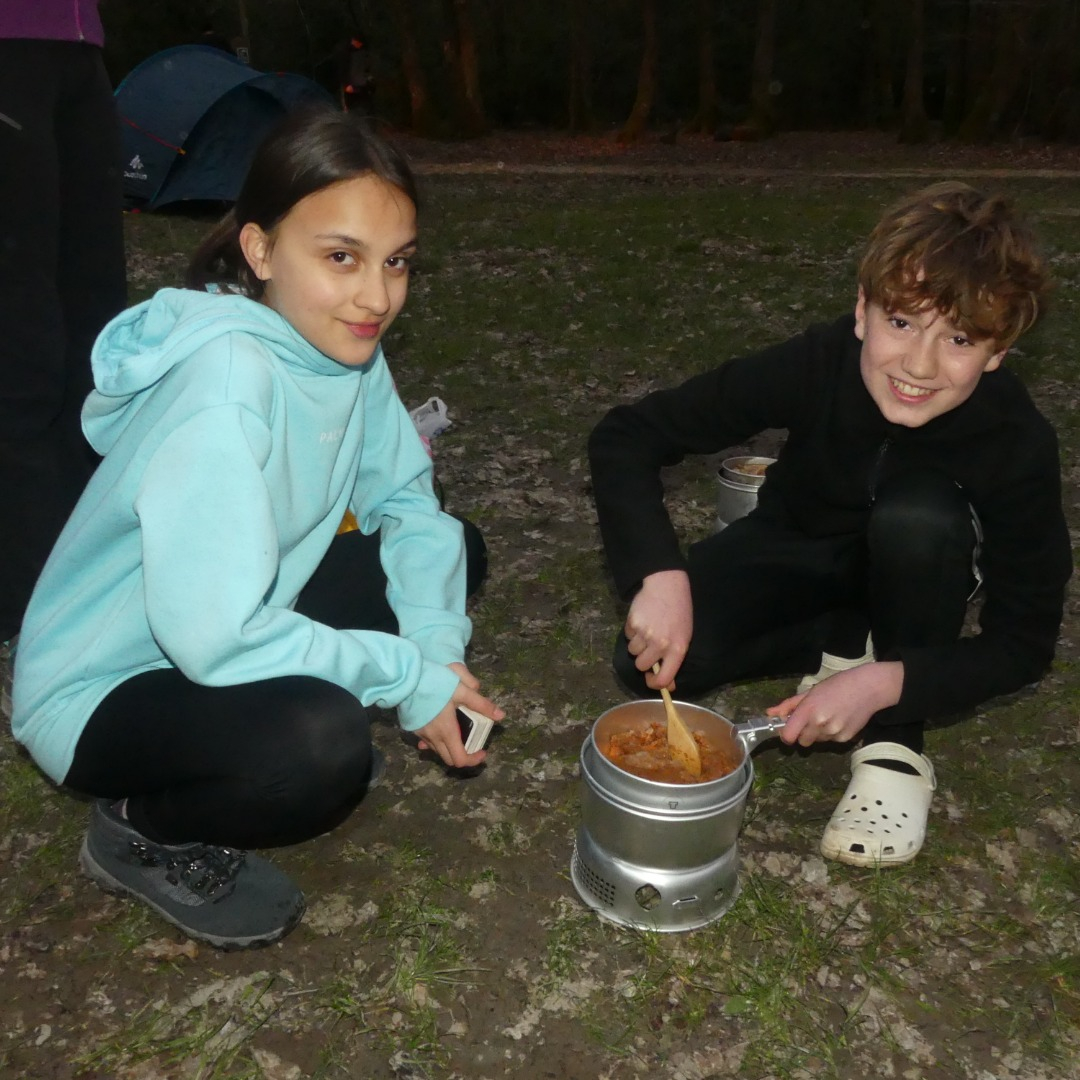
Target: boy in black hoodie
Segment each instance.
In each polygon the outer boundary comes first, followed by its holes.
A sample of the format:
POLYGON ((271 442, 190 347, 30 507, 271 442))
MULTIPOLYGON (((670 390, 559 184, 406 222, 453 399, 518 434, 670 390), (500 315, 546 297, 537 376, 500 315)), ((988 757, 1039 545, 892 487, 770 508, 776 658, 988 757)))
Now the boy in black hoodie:
POLYGON ((640 694, 675 685, 690 697, 734 680, 808 670, 796 693, 768 711, 788 719, 781 736, 788 744, 862 740, 852 759, 852 780, 821 840, 823 855, 862 866, 909 862, 921 848, 936 777, 922 750, 924 724, 1039 680, 1052 659, 1073 559, 1062 509, 1056 436, 1017 378, 1001 366, 1008 349, 1038 319, 1049 284, 1031 232, 1004 198, 945 182, 916 193, 892 207, 874 228, 861 264, 855 313, 752 355, 731 360, 680 385, 610 411, 591 434, 589 450, 600 529, 616 586, 630 606, 613 661, 620 680, 640 694), (664 506, 660 470, 692 454, 718 453, 767 428, 787 429, 787 440, 767 474, 754 511, 683 553, 664 506), (985 592, 979 635, 960 637, 968 601, 980 584, 985 592))

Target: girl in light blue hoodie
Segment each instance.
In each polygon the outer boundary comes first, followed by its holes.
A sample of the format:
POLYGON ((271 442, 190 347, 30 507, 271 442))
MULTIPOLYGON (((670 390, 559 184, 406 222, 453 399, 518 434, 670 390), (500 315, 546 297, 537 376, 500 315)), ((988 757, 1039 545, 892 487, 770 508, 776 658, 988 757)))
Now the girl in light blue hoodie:
POLYGON ((241 849, 296 843, 343 821, 363 796, 374 772, 369 710, 396 707, 401 724, 450 766, 477 766, 485 753, 464 751, 456 707, 466 706, 496 721, 504 716, 463 663, 469 639, 462 523, 442 512, 433 490, 431 460, 393 386, 380 341, 404 303, 416 237, 416 193, 408 164, 351 115, 321 110, 293 114, 261 145, 234 209, 194 256, 188 290, 167 289, 109 323, 93 350, 95 385, 82 413, 85 435, 104 458, 50 556, 26 615, 16 661, 13 731, 53 780, 97 799, 80 859, 84 870, 106 888, 138 896, 191 936, 228 949, 268 943, 286 934, 303 916, 303 894, 270 863, 241 849), (213 278, 222 286, 215 295, 198 288, 213 278))

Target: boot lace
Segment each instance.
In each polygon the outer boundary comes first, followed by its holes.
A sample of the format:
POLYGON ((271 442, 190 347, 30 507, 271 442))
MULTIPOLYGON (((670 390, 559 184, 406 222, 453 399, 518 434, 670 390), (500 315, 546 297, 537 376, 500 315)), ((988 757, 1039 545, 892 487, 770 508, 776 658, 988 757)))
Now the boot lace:
POLYGON ((138 841, 131 841, 131 851, 143 865, 164 868, 166 879, 174 885, 185 887, 200 897, 213 902, 223 899, 233 891, 236 877, 245 862, 246 854, 243 850, 205 845, 186 845, 182 851, 172 851, 138 841))

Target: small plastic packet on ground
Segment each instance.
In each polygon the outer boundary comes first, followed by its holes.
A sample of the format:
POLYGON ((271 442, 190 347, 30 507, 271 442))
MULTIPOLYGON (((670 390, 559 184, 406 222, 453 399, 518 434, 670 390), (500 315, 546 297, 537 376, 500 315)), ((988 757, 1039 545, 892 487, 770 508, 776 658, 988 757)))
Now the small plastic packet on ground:
POLYGON ((410 411, 409 414, 420 435, 430 440, 451 427, 446 404, 439 397, 431 397, 422 405, 410 411))

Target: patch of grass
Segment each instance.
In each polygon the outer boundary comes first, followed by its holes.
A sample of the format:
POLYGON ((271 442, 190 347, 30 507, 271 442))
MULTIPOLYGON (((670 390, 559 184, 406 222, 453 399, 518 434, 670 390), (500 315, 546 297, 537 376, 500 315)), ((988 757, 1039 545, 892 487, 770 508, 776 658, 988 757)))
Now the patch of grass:
POLYGON ((576 905, 561 903, 556 906, 555 915, 547 922, 544 959, 545 967, 550 979, 557 981, 565 980, 580 972, 581 959, 587 948, 591 936, 590 931, 594 929, 593 916, 576 905))
POLYGON ((496 821, 489 826, 481 826, 481 830, 485 838, 485 848, 496 856, 504 856, 525 851, 529 846, 527 837, 520 825, 512 820, 496 821))
POLYGON ((271 991, 277 980, 263 973, 241 983, 240 989, 211 995, 205 1002, 197 996, 174 1008, 162 1007, 163 1003, 149 1004, 130 1017, 110 1036, 76 1057, 73 1063, 77 1071, 96 1070, 107 1075, 120 1075, 133 1066, 149 1064, 173 1072, 183 1064, 184 1074, 203 1080, 255 1080, 265 1075, 250 1055, 253 1040, 260 1029, 272 1019, 281 1006, 280 995, 271 991))
POLYGON ((19 919, 35 909, 40 917, 42 903, 52 907, 66 892, 57 888, 70 879, 86 822, 82 808, 61 798, 27 756, 17 753, 0 762, 0 842, 3 846, 4 888, 0 908, 8 919, 19 919))
POLYGON ((195 217, 182 214, 145 214, 127 213, 125 217, 125 242, 127 254, 129 303, 133 304, 149 298, 161 287, 180 287, 191 255, 217 219, 209 215, 195 217))
POLYGON ((1080 863, 1075 846, 1072 851, 1051 853, 1041 850, 1028 851, 1021 863, 1026 892, 1025 901, 1036 919, 1052 922, 1075 914, 1080 888, 1080 863))
POLYGON ((810 911, 784 883, 754 875, 744 881, 742 894, 729 915, 730 925, 721 925, 727 950, 732 954, 729 966, 714 973, 726 997, 723 1008, 727 1015, 744 1017, 756 1029, 749 1057, 756 1068, 784 1072, 803 1062, 808 1055, 829 1062, 836 1047, 838 1036, 825 1014, 828 1003, 818 998, 813 989, 816 973, 833 962, 839 948, 837 938, 852 911, 846 908, 822 917, 810 911), (732 949, 732 943, 745 935, 746 948, 732 949), (783 949, 773 948, 773 942, 784 941, 783 949))
MULTIPOLYGON (((831 918, 814 917, 785 885, 753 874, 745 882, 741 898, 722 920, 694 933, 687 948, 683 936, 618 930, 619 957, 623 978, 610 993, 591 1002, 588 1021, 594 1038, 610 1049, 628 1051, 634 1033, 649 1032, 649 1038, 669 1047, 698 1030, 709 1040, 722 1028, 727 1044, 746 1040, 745 1076, 792 1076, 809 1061, 830 1063, 843 1040, 814 979, 834 959, 840 950, 835 937, 844 924, 844 914, 831 918)), ((814 1075, 829 1075, 824 1068, 814 1075)))
POLYGON ((428 848, 409 840, 405 840, 390 850, 387 856, 392 874, 408 877, 417 872, 424 873, 432 861, 433 852, 428 848))
POLYGON ((460 915, 432 901, 421 882, 410 882, 397 889, 380 913, 376 933, 387 949, 374 965, 358 961, 341 970, 318 992, 318 1007, 349 1024, 350 1039, 362 1035, 374 1038, 401 1068, 417 1076, 442 1075, 448 1059, 446 1014, 440 999, 485 977, 486 969, 470 962, 458 940, 456 926, 460 915))

